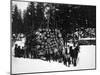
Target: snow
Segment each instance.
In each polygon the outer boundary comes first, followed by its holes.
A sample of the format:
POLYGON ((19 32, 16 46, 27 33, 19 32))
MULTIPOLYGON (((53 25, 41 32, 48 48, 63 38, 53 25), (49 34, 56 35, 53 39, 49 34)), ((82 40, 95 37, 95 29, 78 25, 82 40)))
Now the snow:
POLYGON ((16 41, 16 42, 13 43, 12 50, 12 54, 14 57, 14 53, 16 53, 14 51, 15 45, 16 43, 19 47, 20 45, 21 50, 23 46, 24 48, 25 44, 26 38, 21 38, 21 39, 16 41))
POLYGON ((93 45, 83 45, 81 46, 80 47, 79 60, 77 65, 78 66, 74 67, 71 65, 70 67, 66 67, 63 63, 54 62, 54 61, 49 62, 38 59, 34 59, 24 58, 16 58, 12 56, 12 72, 13 74, 18 73, 28 73, 37 72, 41 72, 56 71, 71 70, 87 69, 94 69, 95 67, 95 46, 93 45))
POLYGON ((78 40, 96 40, 96 38, 81 38, 78 40))

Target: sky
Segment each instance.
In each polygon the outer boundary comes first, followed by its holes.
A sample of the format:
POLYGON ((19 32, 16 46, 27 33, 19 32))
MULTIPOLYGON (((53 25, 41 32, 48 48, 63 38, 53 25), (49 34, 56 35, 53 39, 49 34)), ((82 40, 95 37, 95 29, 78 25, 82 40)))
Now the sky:
POLYGON ((23 1, 12 1, 12 5, 16 5, 15 4, 17 5, 19 9, 21 9, 22 12, 26 9, 29 3, 27 2, 23 2, 25 1, 21 2, 23 1))

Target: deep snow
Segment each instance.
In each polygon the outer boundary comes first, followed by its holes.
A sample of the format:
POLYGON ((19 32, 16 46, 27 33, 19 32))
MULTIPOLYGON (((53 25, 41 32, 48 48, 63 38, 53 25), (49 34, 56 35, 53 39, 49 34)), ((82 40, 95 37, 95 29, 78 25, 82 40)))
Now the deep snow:
POLYGON ((86 69, 91 69, 95 68, 95 46, 93 45, 83 45, 81 46, 80 47, 79 60, 77 65, 78 66, 74 67, 71 65, 70 67, 66 67, 63 63, 54 62, 54 61, 49 62, 38 59, 34 59, 24 58, 16 58, 12 56, 12 72, 13 74, 18 73, 25 73, 40 72, 55 71, 69 70, 73 70, 86 69))

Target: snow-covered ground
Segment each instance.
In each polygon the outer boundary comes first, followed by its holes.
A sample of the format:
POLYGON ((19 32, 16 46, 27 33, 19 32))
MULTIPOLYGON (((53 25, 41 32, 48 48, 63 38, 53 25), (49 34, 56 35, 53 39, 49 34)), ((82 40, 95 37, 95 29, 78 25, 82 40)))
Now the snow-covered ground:
POLYGON ((81 38, 78 40, 96 40, 96 38, 81 38))
POLYGON ((83 45, 81 46, 80 47, 79 60, 77 65, 78 66, 74 67, 71 65, 70 67, 66 67, 63 63, 54 62, 54 61, 49 62, 37 59, 33 59, 19 58, 12 57, 12 72, 13 74, 18 73, 28 73, 32 72, 30 73, 35 72, 40 72, 55 71, 69 70, 73 70, 86 69, 91 69, 95 68, 95 46, 93 45, 83 45))

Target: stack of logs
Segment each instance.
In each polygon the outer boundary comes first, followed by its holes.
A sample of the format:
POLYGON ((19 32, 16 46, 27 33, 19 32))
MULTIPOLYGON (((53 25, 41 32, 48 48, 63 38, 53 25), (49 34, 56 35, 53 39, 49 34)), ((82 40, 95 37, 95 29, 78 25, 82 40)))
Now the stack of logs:
POLYGON ((50 52, 51 55, 53 52, 55 53, 59 51, 63 50, 64 44, 64 43, 61 32, 59 31, 61 30, 56 29, 52 29, 46 28, 44 29, 39 29, 34 33, 37 35, 36 39, 38 43, 36 46, 37 50, 39 50, 41 52, 45 53, 46 51, 50 52))

